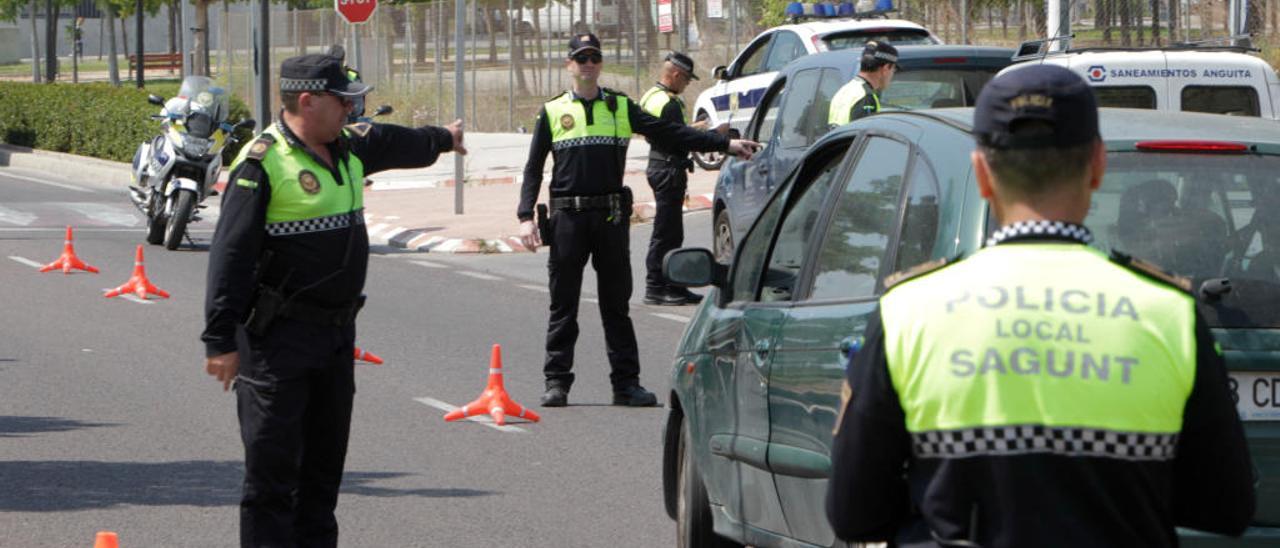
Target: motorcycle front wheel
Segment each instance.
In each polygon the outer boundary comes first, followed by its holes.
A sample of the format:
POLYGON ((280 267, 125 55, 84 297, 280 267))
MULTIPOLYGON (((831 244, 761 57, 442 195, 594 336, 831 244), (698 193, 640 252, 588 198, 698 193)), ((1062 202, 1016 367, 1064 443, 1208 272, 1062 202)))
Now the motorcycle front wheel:
POLYGON ((171 211, 164 232, 164 245, 167 250, 174 250, 178 248, 186 231, 186 226, 190 219, 195 205, 195 192, 188 190, 179 190, 173 195, 174 205, 171 211))
POLYGON ((166 226, 165 217, 163 213, 164 209, 163 196, 159 196, 153 191, 149 209, 151 211, 146 220, 146 243, 153 245, 160 245, 164 240, 166 226))

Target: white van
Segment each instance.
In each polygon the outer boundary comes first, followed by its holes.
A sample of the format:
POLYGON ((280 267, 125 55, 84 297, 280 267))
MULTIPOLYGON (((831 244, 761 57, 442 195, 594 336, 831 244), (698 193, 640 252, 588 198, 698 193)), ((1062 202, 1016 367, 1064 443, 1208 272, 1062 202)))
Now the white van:
POLYGON ((1234 46, 1176 46, 1161 48, 1084 48, 1045 53, 1037 51, 1043 44, 1042 40, 1023 44, 1013 64, 1001 73, 1039 63, 1054 64, 1068 68, 1079 74, 1094 87, 1100 106, 1200 112, 1280 119, 1280 81, 1275 70, 1264 59, 1248 53, 1257 50, 1234 46))
MULTIPOLYGON (((546 6, 540 9, 523 9, 523 16, 518 22, 518 32, 530 36, 535 30, 534 19, 538 19, 536 28, 543 36, 549 31, 555 36, 560 37, 587 32, 591 32, 603 37, 616 35, 619 27, 619 15, 618 0, 591 0, 585 3, 586 9, 585 17, 580 8, 583 3, 574 0, 572 10, 568 5, 557 2, 548 2, 546 6)), ((515 18, 517 12, 511 11, 511 18, 515 18)))

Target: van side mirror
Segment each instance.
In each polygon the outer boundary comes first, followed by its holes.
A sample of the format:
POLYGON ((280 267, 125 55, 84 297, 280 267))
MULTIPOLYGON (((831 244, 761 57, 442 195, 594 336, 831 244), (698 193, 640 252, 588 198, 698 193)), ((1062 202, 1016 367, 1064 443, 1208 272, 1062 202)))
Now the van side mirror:
POLYGON ((671 284, 682 287, 700 287, 710 285, 723 289, 727 286, 728 274, 728 267, 717 262, 711 252, 704 248, 696 248, 689 247, 672 250, 663 259, 663 275, 671 284))
POLYGON ((721 65, 715 67, 712 72, 713 77, 717 80, 728 80, 727 69, 726 65, 721 65))

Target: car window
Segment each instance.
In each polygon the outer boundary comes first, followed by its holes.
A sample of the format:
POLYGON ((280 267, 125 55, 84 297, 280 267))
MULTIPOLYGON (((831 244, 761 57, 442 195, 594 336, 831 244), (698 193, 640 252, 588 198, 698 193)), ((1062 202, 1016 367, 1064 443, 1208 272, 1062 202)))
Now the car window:
POLYGON ((795 197, 784 215, 770 255, 760 294, 760 302, 788 301, 792 299, 804 258, 808 252, 828 195, 835 182, 850 141, 845 141, 811 154, 798 172, 792 192, 795 197))
POLYGON ((767 144, 773 134, 775 125, 779 114, 779 110, 786 86, 786 82, 777 82, 765 95, 754 114, 754 131, 749 132, 749 138, 758 142, 767 144))
POLYGON ((908 109, 920 109, 973 106, 981 89, 998 72, 996 68, 913 69, 904 66, 894 77, 890 86, 883 92, 881 101, 884 106, 908 109))
POLYGON ((1118 250, 1153 263, 1170 272, 1191 279, 1195 289, 1207 279, 1227 277, 1235 288, 1220 301, 1239 313, 1233 316, 1214 315, 1209 324, 1224 327, 1280 327, 1280 311, 1273 304, 1280 301, 1280 216, 1273 214, 1280 209, 1280 159, 1275 156, 1124 152, 1108 154, 1107 172, 1099 189, 1094 194, 1086 224, 1094 233, 1095 245, 1105 250, 1118 250))
POLYGON ((763 69, 765 71, 778 71, 791 61, 807 54, 806 50, 802 41, 795 33, 788 31, 779 31, 775 35, 767 60, 763 69))
POLYGON ((884 256, 895 224, 898 201, 909 150, 906 144, 883 137, 871 137, 863 151, 843 190, 837 197, 837 205, 817 259, 811 299, 845 299, 874 296, 884 256))
POLYGON ((1260 116, 1260 112, 1258 94, 1254 88, 1245 86, 1185 86, 1181 92, 1182 111, 1247 116, 1260 116))
POLYGON ((806 147, 809 143, 808 136, 812 129, 810 125, 815 98, 823 72, 818 67, 797 72, 790 80, 790 90, 786 97, 779 116, 780 138, 779 144, 785 148, 806 147))
POLYGON ((907 190, 908 194, 903 217, 903 223, 896 250, 896 255, 893 270, 900 271, 925 262, 932 258, 935 245, 938 241, 939 217, 939 187, 936 176, 930 166, 921 154, 916 154, 914 162, 909 174, 907 190))
POLYGON ((749 76, 761 72, 764 60, 769 50, 768 45, 773 38, 773 35, 763 37, 747 51, 743 57, 735 76, 736 77, 749 76))
POLYGON ((732 288, 734 301, 755 301, 756 292, 770 243, 784 204, 783 193, 776 193, 771 201, 760 214, 758 220, 740 244, 738 252, 733 263, 732 288))
POLYGON ((1094 92, 1100 107, 1134 108, 1141 109, 1157 109, 1155 90, 1149 86, 1094 86, 1094 92))
POLYGON ((887 42, 896 46, 909 45, 927 45, 940 43, 922 29, 876 29, 874 30, 866 30, 846 31, 829 34, 823 37, 828 50, 837 50, 863 47, 867 41, 873 40, 887 42))

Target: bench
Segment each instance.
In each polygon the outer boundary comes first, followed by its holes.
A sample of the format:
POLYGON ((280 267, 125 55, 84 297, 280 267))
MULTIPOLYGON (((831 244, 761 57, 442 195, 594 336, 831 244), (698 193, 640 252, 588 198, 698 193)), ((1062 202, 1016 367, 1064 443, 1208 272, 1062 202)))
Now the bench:
MULTIPOLYGON (((180 53, 148 53, 143 55, 143 66, 144 70, 155 69, 168 69, 171 73, 181 68, 183 63, 183 55, 180 53)), ((135 72, 137 67, 137 55, 128 55, 129 72, 135 72)))

